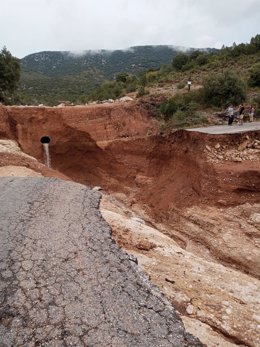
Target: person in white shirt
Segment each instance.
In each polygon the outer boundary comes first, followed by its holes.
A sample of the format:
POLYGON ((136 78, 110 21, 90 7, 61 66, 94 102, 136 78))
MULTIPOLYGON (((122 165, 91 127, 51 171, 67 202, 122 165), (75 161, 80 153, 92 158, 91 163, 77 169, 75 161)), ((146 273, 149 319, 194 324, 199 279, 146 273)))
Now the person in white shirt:
POLYGON ((227 111, 228 121, 228 125, 232 125, 234 118, 234 109, 232 104, 228 107, 227 111))
POLYGON ((192 82, 191 83, 191 78, 190 76, 187 83, 188 85, 188 91, 190 91, 192 82))

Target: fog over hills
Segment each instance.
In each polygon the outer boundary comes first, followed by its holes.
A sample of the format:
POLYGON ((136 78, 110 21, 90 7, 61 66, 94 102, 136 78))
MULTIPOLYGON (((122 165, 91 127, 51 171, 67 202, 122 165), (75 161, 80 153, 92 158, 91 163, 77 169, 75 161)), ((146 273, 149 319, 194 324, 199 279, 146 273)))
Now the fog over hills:
POLYGON ((97 70, 106 78, 112 78, 116 74, 123 71, 135 74, 144 70, 152 68, 158 68, 161 64, 169 64, 178 51, 187 50, 187 48, 174 46, 159 45, 161 46, 137 46, 124 50, 89 50, 81 52, 57 51, 47 51, 31 54, 21 59, 21 63, 23 72, 35 72, 45 74, 49 76, 62 76, 68 73, 80 73, 83 71, 97 70))

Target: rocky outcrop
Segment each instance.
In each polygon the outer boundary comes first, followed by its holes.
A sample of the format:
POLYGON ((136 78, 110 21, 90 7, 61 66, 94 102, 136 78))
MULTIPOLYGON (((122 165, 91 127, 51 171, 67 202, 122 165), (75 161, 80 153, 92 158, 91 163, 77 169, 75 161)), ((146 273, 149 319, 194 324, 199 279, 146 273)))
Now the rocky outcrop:
POLYGON ((237 146, 231 147, 226 145, 222 145, 219 143, 212 147, 209 145, 206 146, 206 152, 210 162, 215 163, 222 163, 226 161, 237 162, 248 161, 246 160, 255 161, 260 161, 260 141, 255 138, 251 138, 247 135, 245 140, 237 146))

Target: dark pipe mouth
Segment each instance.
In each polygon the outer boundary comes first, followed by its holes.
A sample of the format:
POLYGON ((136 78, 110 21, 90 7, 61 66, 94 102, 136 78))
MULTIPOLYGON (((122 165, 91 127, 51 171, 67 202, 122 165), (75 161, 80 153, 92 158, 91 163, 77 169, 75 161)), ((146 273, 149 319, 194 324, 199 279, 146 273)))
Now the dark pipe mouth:
POLYGON ((42 138, 41 136, 40 142, 43 144, 48 143, 46 144, 50 143, 51 140, 49 136, 43 136, 42 138))

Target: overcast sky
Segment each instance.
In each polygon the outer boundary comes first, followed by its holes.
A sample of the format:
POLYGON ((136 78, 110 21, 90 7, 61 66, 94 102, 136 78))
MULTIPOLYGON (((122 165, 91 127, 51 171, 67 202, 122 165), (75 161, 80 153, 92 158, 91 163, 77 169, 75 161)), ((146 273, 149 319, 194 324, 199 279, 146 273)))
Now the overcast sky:
POLYGON ((249 42, 251 37, 260 34, 260 0, 107 0, 0 0, 0 49, 4 46, 15 56, 21 58, 29 54, 41 51, 54 50, 82 51, 92 49, 122 49, 137 45, 156 45, 163 44, 190 47, 212 47, 221 48, 222 44, 229 46, 234 43, 249 42))

